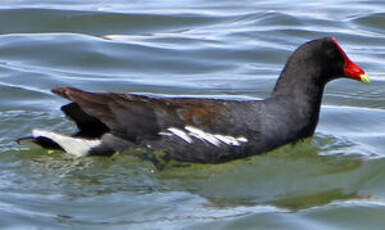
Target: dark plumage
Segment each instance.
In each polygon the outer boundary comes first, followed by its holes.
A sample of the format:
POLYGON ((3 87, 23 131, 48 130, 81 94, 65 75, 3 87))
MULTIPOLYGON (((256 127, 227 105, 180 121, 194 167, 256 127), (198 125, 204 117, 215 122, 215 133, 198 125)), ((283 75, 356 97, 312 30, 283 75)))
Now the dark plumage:
POLYGON ((311 41, 299 47, 288 60, 275 86, 271 97, 264 100, 244 101, 213 99, 169 98, 151 97, 122 93, 91 93, 68 87, 54 88, 52 92, 73 102, 62 107, 63 112, 76 123, 79 131, 71 137, 66 137, 50 132, 38 130, 34 130, 33 137, 36 143, 48 148, 60 148, 79 157, 90 154, 107 155, 119 150, 142 147, 150 151, 161 150, 165 152, 165 158, 191 162, 202 162, 217 163, 267 152, 277 147, 312 136, 317 125, 324 86, 330 81, 342 77, 347 77, 369 83, 368 78, 362 69, 349 60, 334 38, 325 38, 311 41))

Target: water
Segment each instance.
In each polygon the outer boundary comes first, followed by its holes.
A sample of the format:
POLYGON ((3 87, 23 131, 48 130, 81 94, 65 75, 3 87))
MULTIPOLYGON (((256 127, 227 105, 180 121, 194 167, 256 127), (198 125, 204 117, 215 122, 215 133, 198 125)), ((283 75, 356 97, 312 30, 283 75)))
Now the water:
POLYGON ((215 1, 46 1, 4 0, 0 7, 0 229, 332 229, 383 229, 385 210, 385 134, 385 80, 385 47, 385 3, 381 1, 215 1), (290 53, 303 42, 325 36, 335 36, 351 58, 373 76, 370 86, 347 80, 341 80, 330 83, 325 91, 320 121, 314 138, 293 146, 289 145, 265 155, 218 165, 196 165, 174 164, 159 172, 152 164, 124 154, 108 158, 94 157, 75 159, 60 152, 48 152, 35 146, 18 145, 12 140, 29 134, 32 128, 46 128, 68 134, 75 129, 58 110, 66 101, 50 93, 50 89, 56 86, 68 85, 94 91, 114 91, 169 95, 188 95, 247 99, 251 97, 263 98, 269 95, 283 65, 290 53))

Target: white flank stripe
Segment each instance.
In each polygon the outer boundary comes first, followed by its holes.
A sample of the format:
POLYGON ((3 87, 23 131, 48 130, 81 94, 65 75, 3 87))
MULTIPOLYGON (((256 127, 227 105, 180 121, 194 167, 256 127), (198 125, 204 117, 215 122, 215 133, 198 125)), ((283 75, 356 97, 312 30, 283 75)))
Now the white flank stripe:
POLYGON ((204 131, 199 129, 192 126, 186 126, 185 129, 188 133, 180 129, 173 127, 168 128, 168 132, 160 132, 157 134, 165 136, 171 136, 175 135, 182 139, 188 143, 193 143, 193 139, 190 137, 194 137, 202 141, 207 142, 217 147, 218 147, 223 143, 228 145, 239 146, 243 141, 243 143, 248 142, 248 139, 244 137, 240 137, 226 136, 218 134, 213 134, 205 132, 204 131))
POLYGON ((186 141, 186 142, 191 144, 193 141, 185 132, 177 128, 171 127, 167 129, 169 130, 169 131, 175 135, 181 138, 186 141))
POLYGON ((231 136, 224 136, 217 134, 213 136, 215 136, 215 137, 224 143, 228 145, 233 145, 237 146, 240 145, 240 144, 237 139, 231 136))
POLYGON ((174 135, 168 132, 160 132, 157 134, 165 136, 171 136, 174 135))
POLYGON ((43 130, 38 129, 34 129, 32 132, 34 138, 41 137, 45 137, 52 140, 53 141, 62 147, 65 151, 66 152, 77 157, 81 157, 89 155, 88 154, 90 149, 95 147, 102 143, 101 142, 100 140, 89 140, 80 138, 76 138, 62 135, 54 132, 43 130))
POLYGON ((185 129, 189 131, 189 135, 197 138, 201 140, 206 141, 218 147, 221 143, 221 142, 228 145, 238 146, 242 143, 239 142, 248 142, 248 139, 244 137, 240 137, 236 138, 232 136, 226 136, 218 134, 211 134, 197 128, 190 126, 186 126, 185 129))
POLYGON ((240 137, 236 138, 238 140, 236 141, 242 142, 246 142, 244 143, 248 142, 248 139, 245 137, 240 137))
POLYGON ((213 135, 209 133, 207 133, 201 130, 191 126, 187 126, 184 128, 190 132, 189 135, 196 137, 199 139, 206 141, 218 147, 220 145, 220 141, 213 135))

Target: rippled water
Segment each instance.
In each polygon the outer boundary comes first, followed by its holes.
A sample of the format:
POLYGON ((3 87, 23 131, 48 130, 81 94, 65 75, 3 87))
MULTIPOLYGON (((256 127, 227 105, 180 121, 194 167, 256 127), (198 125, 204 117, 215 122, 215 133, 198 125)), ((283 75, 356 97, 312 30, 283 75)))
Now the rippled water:
POLYGON ((0 229, 311 229, 383 229, 385 222, 385 151, 385 64, 385 2, 379 1, 234 1, 42 1, 4 0, 0 8, 0 229), (186 95, 237 98, 262 97, 268 96, 289 54, 303 42, 324 36, 335 36, 351 58, 373 76, 370 86, 347 80, 336 81, 329 84, 324 96, 320 122, 315 137, 294 146, 287 146, 268 154, 218 165, 196 165, 176 164, 159 171, 151 163, 123 154, 109 158, 93 157, 74 159, 60 152, 51 153, 34 146, 17 145, 13 140, 29 134, 32 128, 43 127, 66 133, 75 129, 58 110, 65 101, 51 94, 50 89, 56 86, 68 85, 90 90, 132 92, 169 95, 186 95))

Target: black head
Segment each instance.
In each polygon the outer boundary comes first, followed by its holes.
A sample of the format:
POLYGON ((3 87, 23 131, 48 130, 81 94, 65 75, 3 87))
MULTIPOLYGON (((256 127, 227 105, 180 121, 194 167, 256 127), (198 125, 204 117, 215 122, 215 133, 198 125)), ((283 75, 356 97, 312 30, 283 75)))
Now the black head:
POLYGON ((293 87, 301 85, 318 85, 322 87, 328 82, 336 78, 345 77, 360 81, 365 83, 369 83, 369 78, 361 68, 350 60, 338 43, 336 39, 328 37, 310 41, 300 46, 291 56, 288 60, 281 74, 274 91, 276 91, 280 88, 284 88, 293 87))
POLYGON ((319 69, 322 73, 323 80, 327 82, 336 78, 343 77, 351 78, 357 80, 362 81, 369 84, 367 76, 361 76, 365 75, 364 71, 357 65, 351 61, 344 51, 338 43, 335 37, 328 37, 320 39, 311 41, 298 48, 298 50, 292 55, 298 55, 295 53, 301 54, 299 55, 306 58, 309 62, 311 59, 314 65, 320 65, 319 69))

